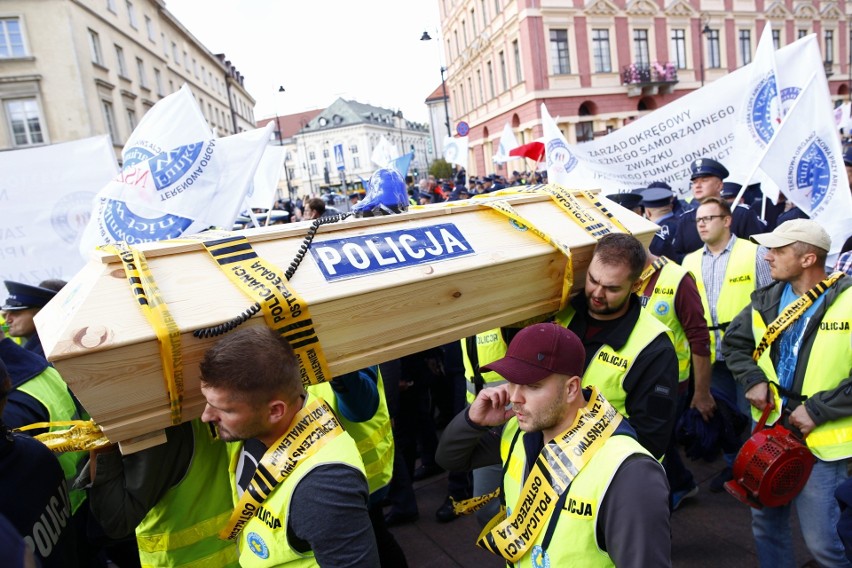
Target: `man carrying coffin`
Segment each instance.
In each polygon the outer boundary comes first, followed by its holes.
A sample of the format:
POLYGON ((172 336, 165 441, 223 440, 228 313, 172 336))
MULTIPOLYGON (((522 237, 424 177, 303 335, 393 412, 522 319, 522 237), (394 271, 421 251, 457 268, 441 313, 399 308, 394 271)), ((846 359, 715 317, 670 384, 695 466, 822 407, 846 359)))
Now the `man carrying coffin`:
POLYGON ((519 566, 577 566, 662 567, 671 565, 671 545, 667 482, 662 467, 637 441, 632 427, 595 388, 583 389, 581 383, 586 351, 577 335, 556 323, 541 323, 524 328, 512 339, 505 357, 482 367, 502 375, 509 383, 481 390, 471 406, 453 419, 444 432, 437 454, 438 462, 447 469, 460 470, 502 463, 504 474, 500 499, 506 507, 480 536, 478 545, 519 566))

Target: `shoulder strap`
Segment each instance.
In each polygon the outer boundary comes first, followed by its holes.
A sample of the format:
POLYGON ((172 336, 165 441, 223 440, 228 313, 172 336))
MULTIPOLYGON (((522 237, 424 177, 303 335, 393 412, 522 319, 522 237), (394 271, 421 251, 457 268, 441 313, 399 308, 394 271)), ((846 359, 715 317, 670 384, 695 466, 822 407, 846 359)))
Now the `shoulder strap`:
POLYGON ((475 388, 475 393, 478 394, 484 387, 485 382, 480 370, 478 355, 478 350, 477 346, 476 335, 465 338, 467 355, 473 374, 471 378, 475 388))

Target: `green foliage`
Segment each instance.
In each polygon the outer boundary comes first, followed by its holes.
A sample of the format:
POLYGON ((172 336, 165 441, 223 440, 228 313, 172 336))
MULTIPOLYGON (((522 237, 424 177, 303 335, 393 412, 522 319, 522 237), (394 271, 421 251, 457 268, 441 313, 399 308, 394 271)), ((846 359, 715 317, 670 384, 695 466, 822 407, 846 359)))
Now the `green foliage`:
POLYGON ((429 174, 435 176, 436 179, 448 179, 452 178, 454 174, 452 165, 442 158, 438 158, 432 162, 429 168, 429 174))

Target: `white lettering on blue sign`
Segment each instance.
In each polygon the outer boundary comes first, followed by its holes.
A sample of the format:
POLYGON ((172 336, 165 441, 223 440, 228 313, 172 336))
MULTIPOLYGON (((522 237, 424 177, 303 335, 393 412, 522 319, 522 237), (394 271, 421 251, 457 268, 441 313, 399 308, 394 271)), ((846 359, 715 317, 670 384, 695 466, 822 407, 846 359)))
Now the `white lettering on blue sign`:
POLYGON ((456 226, 450 223, 403 230, 379 233, 313 243, 311 250, 314 259, 327 281, 364 276, 378 272, 451 259, 462 256, 474 254, 474 250, 456 226))

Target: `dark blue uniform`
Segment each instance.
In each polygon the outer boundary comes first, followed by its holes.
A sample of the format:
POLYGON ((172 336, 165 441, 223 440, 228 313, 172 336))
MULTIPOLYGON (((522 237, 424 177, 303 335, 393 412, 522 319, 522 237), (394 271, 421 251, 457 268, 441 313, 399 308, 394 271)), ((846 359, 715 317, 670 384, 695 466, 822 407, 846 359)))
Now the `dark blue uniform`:
MULTIPOLYGON (((696 215, 697 207, 682 214, 678 221, 677 229, 674 241, 674 247, 672 259, 680 263, 687 254, 701 248, 703 244, 698 233, 696 223, 696 215)), ((738 205, 733 210, 731 232, 738 237, 746 239, 752 235, 766 232, 767 228, 754 211, 746 206, 738 205)))
POLYGON ((656 221, 660 228, 653 238, 649 246, 650 252, 656 256, 665 256, 674 260, 674 241, 677 230, 678 218, 672 213, 656 221))

